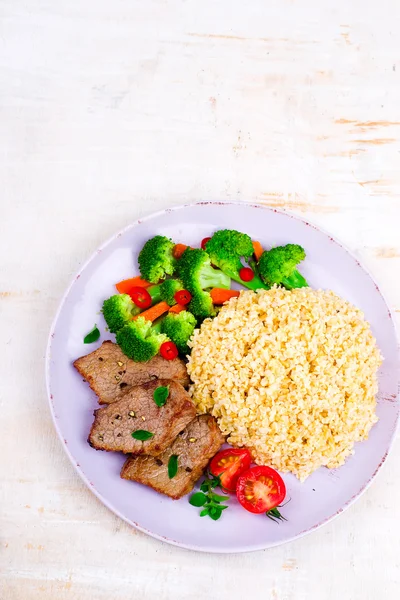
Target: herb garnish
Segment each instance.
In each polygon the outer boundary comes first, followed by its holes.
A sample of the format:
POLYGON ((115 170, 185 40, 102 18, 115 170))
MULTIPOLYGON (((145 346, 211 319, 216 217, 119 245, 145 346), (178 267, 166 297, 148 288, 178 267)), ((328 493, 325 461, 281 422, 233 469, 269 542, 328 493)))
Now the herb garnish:
POLYGON ((151 438, 154 434, 148 431, 144 430, 136 430, 131 434, 134 439, 141 441, 145 441, 151 438))
POLYGON ((266 516, 275 522, 283 521, 287 521, 287 519, 282 515, 278 509, 278 507, 276 507, 266 512, 266 516))
POLYGON ((171 479, 176 476, 178 469, 178 456, 176 455, 171 455, 168 462, 168 475, 170 479, 171 479))
POLYGON ((290 502, 291 498, 289 498, 285 503, 274 508, 266 512, 266 516, 275 522, 286 521, 288 520, 282 515, 278 509, 283 507, 284 506, 289 502, 290 502))
POLYGON ((100 337, 100 332, 96 324, 95 324, 91 331, 84 337, 84 343, 87 344, 96 342, 100 337))
POLYGON ((207 473, 200 487, 201 491, 194 494, 190 497, 189 502, 192 505, 198 507, 204 507, 200 513, 200 517, 207 516, 216 521, 221 517, 222 511, 229 507, 221 503, 229 499, 229 496, 215 494, 213 490, 217 487, 221 486, 220 478, 207 473))
POLYGON ((153 394, 153 398, 157 406, 160 407, 164 406, 167 400, 169 393, 169 386, 159 386, 154 390, 153 394))

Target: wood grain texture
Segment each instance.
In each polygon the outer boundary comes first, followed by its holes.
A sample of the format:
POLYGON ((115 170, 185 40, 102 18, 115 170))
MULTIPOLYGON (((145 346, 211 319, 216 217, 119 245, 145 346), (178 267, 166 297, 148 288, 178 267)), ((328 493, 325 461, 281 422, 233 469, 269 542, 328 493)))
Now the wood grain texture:
POLYGON ((55 436, 47 404, 43 371, 47 335, 56 307, 72 275, 102 240, 139 216, 172 204, 205 199, 255 201, 302 215, 338 236, 371 268, 400 317, 400 244, 398 230, 400 214, 400 63, 398 47, 399 3, 393 0, 366 3, 360 0, 281 0, 244 2, 223 0, 129 0, 0 0, 0 175, 1 179, 0 270, 2 451, 0 461, 0 600, 77 600, 88 599, 197 600, 202 597, 227 599, 249 597, 269 600, 397 599, 400 580, 399 480, 397 470, 400 451, 398 440, 388 463, 370 490, 346 514, 308 537, 282 547, 242 556, 197 555, 163 544, 133 530, 102 506, 80 482, 55 436))

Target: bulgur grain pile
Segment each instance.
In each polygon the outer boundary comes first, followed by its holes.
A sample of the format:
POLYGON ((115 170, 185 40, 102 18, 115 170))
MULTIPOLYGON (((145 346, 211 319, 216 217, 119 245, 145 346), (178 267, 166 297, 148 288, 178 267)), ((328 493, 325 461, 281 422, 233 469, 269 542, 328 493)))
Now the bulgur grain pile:
POLYGON ((270 465, 283 472, 292 471, 301 481, 322 465, 332 468, 340 466, 353 451, 354 442, 366 439, 370 429, 377 420, 375 412, 377 385, 377 372, 382 360, 374 338, 362 312, 330 291, 317 291, 307 288, 289 291, 276 287, 268 291, 245 291, 225 305, 215 319, 207 319, 193 335, 188 370, 192 380, 191 393, 200 413, 207 412, 215 416, 223 433, 228 436, 228 442, 235 446, 245 446, 250 450, 256 463, 270 465))

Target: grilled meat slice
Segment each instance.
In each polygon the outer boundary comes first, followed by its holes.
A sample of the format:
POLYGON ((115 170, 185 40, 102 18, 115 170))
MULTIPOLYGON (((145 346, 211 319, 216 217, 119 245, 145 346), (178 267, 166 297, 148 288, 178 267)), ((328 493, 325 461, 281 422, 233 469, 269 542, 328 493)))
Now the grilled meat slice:
POLYGON ((195 418, 165 451, 156 457, 144 455, 128 457, 122 469, 120 477, 138 482, 151 487, 156 491, 177 499, 189 493, 193 488, 194 484, 201 476, 210 459, 216 454, 225 440, 213 416, 202 415, 195 418), (178 472, 171 480, 168 475, 168 463, 171 455, 176 455, 178 459, 178 472))
POLYGON ((94 411, 95 419, 90 432, 88 440, 89 444, 97 450, 118 451, 125 453, 157 455, 164 451, 173 441, 176 437, 196 415, 196 411, 193 401, 187 392, 178 382, 171 380, 159 379, 134 387, 119 400, 105 407, 94 411), (169 395, 164 405, 160 408, 155 402, 153 396, 154 390, 160 386, 169 386, 169 395), (141 441, 132 437, 132 433, 141 430, 153 434, 148 440, 141 441))
POLYGON ((100 405, 116 402, 128 391, 134 386, 157 379, 172 379, 177 381, 185 387, 190 383, 184 361, 178 358, 169 361, 164 359, 160 356, 156 356, 148 362, 142 363, 135 362, 124 355, 118 345, 110 341, 105 341, 100 348, 89 354, 77 359, 74 363, 75 367, 98 396, 100 405))

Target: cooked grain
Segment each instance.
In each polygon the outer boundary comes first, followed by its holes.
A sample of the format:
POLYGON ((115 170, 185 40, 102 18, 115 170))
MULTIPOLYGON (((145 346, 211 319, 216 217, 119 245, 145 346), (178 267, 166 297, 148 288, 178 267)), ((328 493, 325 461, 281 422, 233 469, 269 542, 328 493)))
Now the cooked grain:
POLYGON ((249 447, 256 463, 269 465, 283 472, 291 471, 302 480, 321 466, 338 468, 353 451, 354 443, 367 438, 370 429, 377 420, 375 412, 377 387, 377 370, 382 360, 369 326, 360 310, 330 291, 317 291, 307 288, 289 291, 276 287, 268 291, 245 291, 225 304, 216 318, 204 321, 200 329, 196 330, 190 344, 193 348, 187 369, 192 380, 191 393, 200 413, 208 412, 217 418, 220 427, 232 445, 249 447))

